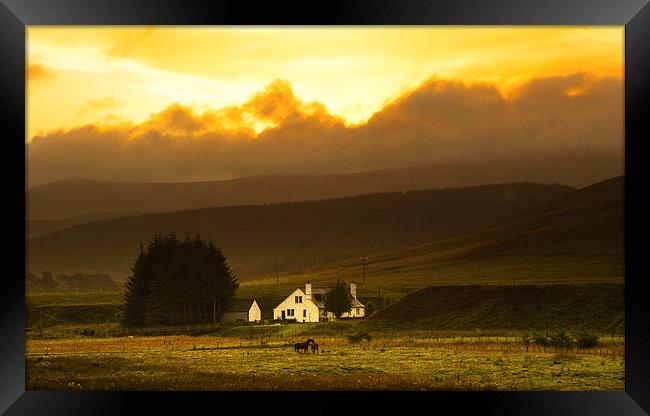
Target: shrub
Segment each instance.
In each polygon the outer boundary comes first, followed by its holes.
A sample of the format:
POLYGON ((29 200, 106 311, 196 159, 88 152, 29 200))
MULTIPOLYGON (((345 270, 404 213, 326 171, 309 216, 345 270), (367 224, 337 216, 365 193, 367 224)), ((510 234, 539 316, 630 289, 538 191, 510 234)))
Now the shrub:
POLYGON ((582 334, 577 337, 576 342, 578 348, 593 348, 597 346, 598 344, 598 338, 596 335, 592 334, 582 334))
POLYGON ((548 335, 540 334, 533 334, 531 337, 532 343, 542 346, 549 346, 550 344, 551 339, 548 335))
POLYGON ((551 336, 551 345, 560 348, 571 348, 573 345, 573 338, 568 335, 563 332, 565 331, 559 331, 551 336))
POLYGON ((347 336, 348 340, 353 343, 359 342, 363 340, 370 341, 371 337, 369 333, 365 332, 360 332, 355 334, 349 335, 347 336))
POLYGON ((83 328, 84 329, 79 330, 78 333, 79 335, 86 336, 95 336, 96 334, 95 330, 83 328))

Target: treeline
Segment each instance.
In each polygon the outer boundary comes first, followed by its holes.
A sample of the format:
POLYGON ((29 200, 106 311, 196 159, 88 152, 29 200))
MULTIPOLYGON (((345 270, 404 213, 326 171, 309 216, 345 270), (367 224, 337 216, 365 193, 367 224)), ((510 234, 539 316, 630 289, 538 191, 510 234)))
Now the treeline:
POLYGON ((122 289, 109 275, 103 274, 88 274, 76 273, 72 275, 60 274, 55 276, 49 272, 44 272, 39 275, 32 273, 26 274, 26 289, 28 293, 86 292, 111 292, 118 291, 122 289))
POLYGON ((140 252, 132 267, 132 274, 126 284, 124 319, 124 325, 130 327, 203 323, 214 323, 220 321, 221 317, 230 307, 239 284, 237 279, 232 272, 223 253, 210 241, 201 240, 198 236, 194 239, 179 239, 172 233, 168 236, 156 235, 146 248, 141 247, 140 252))

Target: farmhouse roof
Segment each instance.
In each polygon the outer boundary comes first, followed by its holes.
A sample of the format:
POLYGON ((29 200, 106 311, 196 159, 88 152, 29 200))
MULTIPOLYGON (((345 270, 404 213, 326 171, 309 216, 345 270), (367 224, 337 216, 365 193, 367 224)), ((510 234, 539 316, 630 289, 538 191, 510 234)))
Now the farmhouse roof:
POLYGON ((254 299, 235 299, 231 308, 230 309, 231 312, 248 312, 255 301, 254 299))
POLYGON ((364 307, 365 309, 365 305, 363 305, 360 301, 355 298, 353 298, 352 301, 352 307, 364 307))

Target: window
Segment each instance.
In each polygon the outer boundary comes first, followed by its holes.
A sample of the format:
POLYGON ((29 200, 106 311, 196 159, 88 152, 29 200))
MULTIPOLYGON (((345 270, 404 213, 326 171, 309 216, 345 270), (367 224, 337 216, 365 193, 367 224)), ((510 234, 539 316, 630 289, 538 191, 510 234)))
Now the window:
POLYGON ((295 296, 295 303, 302 303, 302 296, 295 296))
POLYGON ((303 317, 306 317, 307 315, 307 311, 305 310, 303 310, 303 317))
POLYGON ((287 309, 287 316, 294 316, 294 309, 287 309))

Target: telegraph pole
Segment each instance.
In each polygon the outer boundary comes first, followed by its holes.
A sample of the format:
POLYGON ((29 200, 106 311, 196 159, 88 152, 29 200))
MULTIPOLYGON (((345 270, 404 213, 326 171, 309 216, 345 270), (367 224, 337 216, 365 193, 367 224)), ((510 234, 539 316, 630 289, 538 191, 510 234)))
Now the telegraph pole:
POLYGON ((367 256, 363 256, 362 258, 361 256, 362 261, 363 279, 363 283, 365 283, 366 269, 366 261, 368 258, 367 256))
POLYGON ((276 264, 275 268, 276 280, 276 287, 279 283, 278 268, 276 264))

